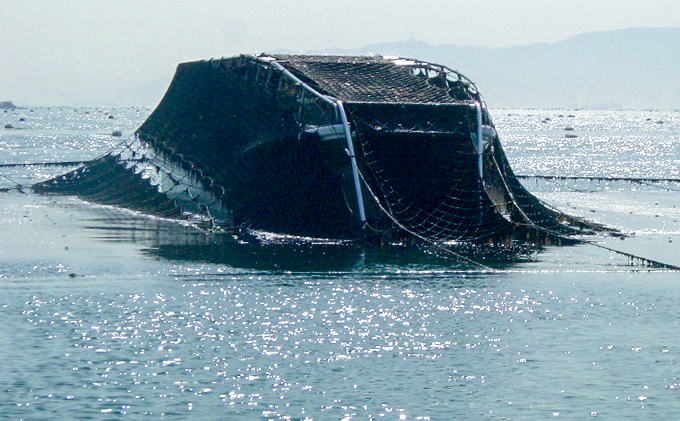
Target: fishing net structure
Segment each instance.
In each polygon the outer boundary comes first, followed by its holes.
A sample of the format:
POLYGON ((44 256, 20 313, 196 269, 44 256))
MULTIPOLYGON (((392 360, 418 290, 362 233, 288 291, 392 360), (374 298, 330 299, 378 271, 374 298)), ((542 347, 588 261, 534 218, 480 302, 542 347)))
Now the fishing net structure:
POLYGON ((370 241, 398 241, 418 239, 436 243, 456 242, 505 244, 516 241, 544 244, 566 241, 571 236, 596 233, 607 228, 575 218, 548 207, 524 188, 510 167, 481 93, 469 79, 447 67, 422 61, 390 57, 270 55, 241 56, 180 64, 163 100, 136 133, 113 150, 71 172, 33 186, 39 192, 76 195, 90 201, 130 208, 162 217, 188 219, 207 226, 236 231, 258 230, 294 236, 370 241))

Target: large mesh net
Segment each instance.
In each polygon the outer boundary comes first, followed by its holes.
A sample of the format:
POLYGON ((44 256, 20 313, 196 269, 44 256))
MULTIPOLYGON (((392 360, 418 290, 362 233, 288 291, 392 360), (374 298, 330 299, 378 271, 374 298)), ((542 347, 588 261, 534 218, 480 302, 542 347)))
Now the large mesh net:
POLYGON ((114 150, 72 172, 33 186, 38 191, 77 195, 87 200, 131 208, 165 217, 188 219, 230 230, 260 230, 289 235, 352 240, 374 238, 382 240, 409 237, 430 241, 503 242, 522 240, 541 242, 604 229, 548 208, 522 186, 512 172, 482 98, 475 85, 459 73, 440 65, 398 58, 330 56, 245 56, 180 64, 164 99, 137 132, 114 150))

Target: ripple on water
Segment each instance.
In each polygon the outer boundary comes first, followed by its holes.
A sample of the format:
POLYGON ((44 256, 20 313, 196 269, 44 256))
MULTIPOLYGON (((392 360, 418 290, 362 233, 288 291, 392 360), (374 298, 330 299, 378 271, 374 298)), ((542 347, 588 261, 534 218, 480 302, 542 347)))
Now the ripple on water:
MULTIPOLYGON (((605 264, 591 263, 594 252, 580 247, 547 248, 536 262, 513 264, 510 270, 494 273, 468 272, 434 260, 378 259, 354 249, 336 253, 327 248, 282 250, 274 245, 266 250, 214 247, 214 238, 184 233, 179 236, 163 223, 74 201, 8 193, 3 199, 3 232, 16 240, 11 250, 5 246, 0 274, 0 353, 2 386, 0 412, 10 419, 106 419, 130 415, 134 418, 275 419, 539 419, 556 416, 577 419, 588 417, 654 419, 680 412, 680 378, 675 371, 678 352, 677 278, 673 273, 620 266, 606 251, 596 257, 605 264)), ((676 175, 679 113, 570 110, 519 110, 516 115, 496 118, 502 141, 517 172, 574 175, 676 175), (565 125, 573 126, 577 138, 564 137, 565 125)), ((673 186, 666 190, 625 186, 567 183, 557 186, 531 185, 543 197, 565 209, 631 229, 636 236, 617 242, 638 253, 674 252, 668 241, 678 231, 673 186)), ((0 158, 5 162, 42 158, 60 159, 89 157, 107 149, 112 124, 134 119, 119 111, 112 123, 104 110, 68 109, 69 121, 64 110, 45 112, 45 120, 26 119, 26 129, 0 133, 0 158)), ((29 168, 4 170, 1 187, 48 176, 48 171, 29 168)))
MULTIPOLYGON (((613 276, 594 297, 590 287, 578 282, 569 285, 555 276, 556 289, 507 287, 490 276, 461 284, 430 276, 414 282, 397 274, 360 276, 350 280, 343 275, 312 279, 303 275, 287 275, 286 287, 267 276, 226 276, 209 280, 178 278, 159 289, 157 284, 143 292, 72 293, 33 297, 22 305, 22 317, 30 327, 24 334, 32 337, 35 367, 16 367, 9 377, 15 379, 10 394, 16 402, 23 401, 58 414, 72 407, 108 414, 165 414, 169 417, 258 414, 267 419, 308 418, 317 419, 376 416, 440 419, 467 415, 488 416, 490 412, 512 416, 558 412, 575 415, 574 406, 598 412, 615 409, 616 398, 646 406, 677 386, 677 379, 662 380, 646 371, 630 371, 626 367, 642 364, 663 371, 674 364, 677 351, 672 343, 636 329, 673 309, 672 299, 659 301, 656 292, 637 298, 617 291, 617 283, 629 279, 623 274, 613 276)), ((677 334, 677 325, 665 325, 663 334, 677 334)), ((544 284, 543 275, 536 274, 533 284, 544 284)))

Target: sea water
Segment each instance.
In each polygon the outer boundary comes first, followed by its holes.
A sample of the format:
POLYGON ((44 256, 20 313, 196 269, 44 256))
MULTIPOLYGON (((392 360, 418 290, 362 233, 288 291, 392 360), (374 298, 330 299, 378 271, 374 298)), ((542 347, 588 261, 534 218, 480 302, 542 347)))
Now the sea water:
MULTIPOLYGON (((176 223, 66 197, 37 195, 26 186, 69 169, 59 166, 3 166, 0 175, 0 419, 107 419, 386 420, 607 419, 656 419, 680 414, 680 310, 680 273, 652 268, 600 246, 680 266, 680 183, 608 181, 604 178, 680 178, 680 111, 670 110, 497 110, 492 113, 507 154, 516 174, 601 177, 593 180, 523 179, 525 186, 555 208, 622 230, 627 237, 595 237, 592 244, 541 249, 494 272, 417 251, 389 253, 330 244, 267 244, 258 248, 176 223)), ((148 108, 23 108, 0 113, 0 123, 14 126, 0 132, 0 164, 78 161, 99 156, 130 135, 151 112, 148 108), (112 130, 122 130, 123 138, 111 137, 112 130)))

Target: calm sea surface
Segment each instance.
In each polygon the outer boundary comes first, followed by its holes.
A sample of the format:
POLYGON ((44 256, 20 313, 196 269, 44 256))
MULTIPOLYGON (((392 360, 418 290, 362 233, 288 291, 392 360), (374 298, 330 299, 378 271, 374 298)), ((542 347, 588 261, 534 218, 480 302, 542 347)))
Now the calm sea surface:
MULTIPOLYGON (((0 412, 0 419, 75 419, 378 420, 650 419, 671 418, 680 414, 680 273, 648 267, 595 245, 546 248, 491 272, 417 251, 387 253, 339 245, 283 245, 274 241, 261 247, 237 244, 226 235, 206 234, 186 226, 67 197, 41 196, 24 187, 67 169, 40 166, 0 167, 0 412)), ((517 174, 608 177, 680 178, 680 111, 566 110, 495 110, 493 115, 505 149, 517 174)), ((547 180, 525 179, 525 186, 554 207, 618 228, 629 235, 625 239, 593 238, 596 244, 680 266, 680 183, 547 180)), ((0 129, 0 164, 75 161, 97 157, 122 140, 110 135, 115 128, 129 136, 151 112, 147 108, 23 108, 0 114, 0 127, 11 123, 14 129, 0 129)))

